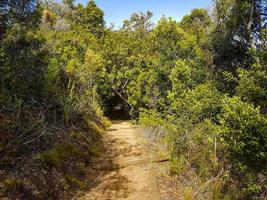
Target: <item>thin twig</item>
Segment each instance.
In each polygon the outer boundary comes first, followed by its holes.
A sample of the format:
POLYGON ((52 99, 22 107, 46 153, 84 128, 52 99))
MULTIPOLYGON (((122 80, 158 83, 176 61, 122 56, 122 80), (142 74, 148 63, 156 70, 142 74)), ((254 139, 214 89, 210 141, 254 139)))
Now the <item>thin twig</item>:
POLYGON ((221 176, 223 175, 224 169, 223 167, 220 172, 214 177, 210 179, 204 183, 198 188, 194 194, 195 198, 196 196, 202 188, 207 186, 209 184, 213 182, 221 176))

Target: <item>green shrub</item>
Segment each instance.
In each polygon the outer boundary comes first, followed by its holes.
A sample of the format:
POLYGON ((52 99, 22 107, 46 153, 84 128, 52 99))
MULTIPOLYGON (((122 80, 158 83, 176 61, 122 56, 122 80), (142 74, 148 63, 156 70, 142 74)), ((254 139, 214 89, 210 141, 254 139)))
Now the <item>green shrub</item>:
POLYGON ((263 170, 266 169, 267 163, 267 136, 266 132, 267 128, 267 120, 266 116, 262 115, 259 108, 256 108, 251 104, 241 101, 241 99, 237 97, 227 98, 223 103, 223 111, 220 122, 222 127, 221 134, 224 138, 227 149, 230 151, 233 161, 237 161, 259 170, 263 170))
POLYGON ((142 109, 139 118, 139 122, 141 125, 148 126, 158 126, 163 125, 165 124, 164 120, 162 120, 160 113, 154 110, 148 110, 142 109))
POLYGON ((262 184, 266 179, 267 161, 267 136, 266 132, 267 128, 267 120, 266 116, 260 113, 260 107, 255 107, 251 104, 243 101, 238 97, 233 97, 231 98, 226 98, 223 103, 223 107, 220 122, 220 128, 218 133, 220 133, 223 139, 223 143, 229 155, 232 166, 231 178, 235 179, 239 185, 235 190, 240 190, 237 195, 243 199, 257 199, 267 187, 262 184))
MULTIPOLYGON (((174 99, 169 99, 173 102, 171 106, 172 113, 175 114, 176 118, 179 117, 178 118, 182 116, 182 115, 186 115, 187 118, 194 119, 195 122, 202 121, 205 119, 216 119, 218 114, 219 112, 220 114, 222 96, 212 83, 205 83, 207 84, 202 84, 197 86, 193 89, 187 91, 183 96, 183 98, 174 99)), ((171 96, 168 97, 171 98, 171 96)))
POLYGON ((39 155, 40 159, 46 164, 51 167, 53 167, 57 168, 61 167, 66 163, 69 161, 74 160, 79 160, 83 159, 87 157, 87 152, 84 152, 78 144, 73 144, 66 142, 62 144, 57 146, 52 149, 47 151, 40 154, 39 155))
POLYGON ((176 157, 172 157, 170 164, 170 172, 177 175, 181 174, 185 172, 186 172, 188 165, 187 167, 186 161, 183 155, 182 156, 176 157))
MULTIPOLYGON (((210 120, 206 120, 202 123, 189 125, 191 121, 184 121, 187 119, 181 119, 181 122, 179 122, 176 133, 173 133, 169 140, 176 141, 172 143, 173 147, 173 156, 178 157, 180 165, 182 164, 186 169, 190 165, 198 176, 204 179, 212 175, 217 169, 219 164, 218 161, 221 151, 221 146, 220 137, 216 134, 217 130, 217 127, 213 125, 210 120), (187 126, 184 125, 187 124, 187 126)), ((179 169, 184 167, 178 166, 179 169)))

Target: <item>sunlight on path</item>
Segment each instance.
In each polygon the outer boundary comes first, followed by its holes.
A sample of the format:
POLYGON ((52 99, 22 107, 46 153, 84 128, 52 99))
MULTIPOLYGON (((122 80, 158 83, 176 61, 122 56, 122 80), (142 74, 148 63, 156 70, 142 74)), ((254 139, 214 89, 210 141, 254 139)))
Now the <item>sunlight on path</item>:
POLYGON ((113 122, 113 124, 108 131, 105 140, 106 150, 102 157, 95 161, 95 169, 97 172, 92 172, 92 179, 95 175, 96 182, 92 184, 91 190, 84 194, 79 200, 95 200, 116 199, 139 200, 160 200, 157 186, 148 163, 144 162, 147 160, 147 154, 142 145, 142 138, 139 138, 135 132, 135 128, 131 123, 124 121, 113 122), (125 163, 129 163, 126 166, 125 163))

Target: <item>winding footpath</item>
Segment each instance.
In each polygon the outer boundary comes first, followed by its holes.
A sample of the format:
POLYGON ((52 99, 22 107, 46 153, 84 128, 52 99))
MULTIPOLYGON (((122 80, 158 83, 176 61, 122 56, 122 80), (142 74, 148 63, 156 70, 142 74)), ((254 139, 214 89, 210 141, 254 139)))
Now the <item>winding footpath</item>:
POLYGON ((116 121, 109 129, 104 139, 105 151, 102 156, 94 161, 91 178, 95 180, 90 190, 82 195, 78 200, 111 200, 116 199, 139 200, 159 200, 160 198, 159 191, 151 168, 149 163, 157 162, 157 159, 154 160, 148 157, 148 155, 143 146, 143 138, 136 133, 137 129, 129 122, 125 121, 116 121))

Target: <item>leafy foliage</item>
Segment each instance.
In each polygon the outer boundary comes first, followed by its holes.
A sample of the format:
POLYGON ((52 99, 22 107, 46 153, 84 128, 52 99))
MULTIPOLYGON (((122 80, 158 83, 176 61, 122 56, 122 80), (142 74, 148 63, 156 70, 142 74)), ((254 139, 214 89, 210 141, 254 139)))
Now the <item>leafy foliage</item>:
POLYGON ((247 103, 241 101, 238 97, 234 97, 226 100, 223 104, 223 112, 221 120, 221 124, 223 128, 221 134, 226 139, 227 147, 233 155, 235 159, 240 160, 246 162, 250 165, 256 166, 259 168, 263 167, 265 170, 266 162, 266 143, 267 145, 266 130, 267 123, 265 115, 260 114, 259 108, 255 108, 251 105, 247 103))
POLYGON ((140 124, 150 128, 157 137, 168 145, 171 152, 171 172, 183 181, 183 199, 266 199, 266 162, 267 140, 266 135, 267 123, 266 114, 267 110, 266 31, 266 2, 262 0, 215 0, 212 16, 206 9, 194 9, 179 22, 163 16, 156 25, 152 22, 153 12, 135 13, 124 21, 121 29, 105 28, 104 13, 92 0, 86 5, 77 4, 72 0, 38 2, 34 0, 16 1, 5 1, 0 2, 0 157, 0 170, 4 170, 7 176, 0 178, 0 195, 12 198, 24 191, 26 199, 65 199, 75 187, 84 188, 84 169, 93 155, 98 155, 101 151, 100 138, 109 122, 102 115, 117 115, 138 120, 140 124), (34 178, 24 173, 28 167, 35 170, 38 177, 34 178), (45 173, 52 168, 56 169, 52 178, 45 173), (56 182, 58 174, 63 174, 62 183, 56 182), (17 193, 10 194, 13 188, 17 193))

